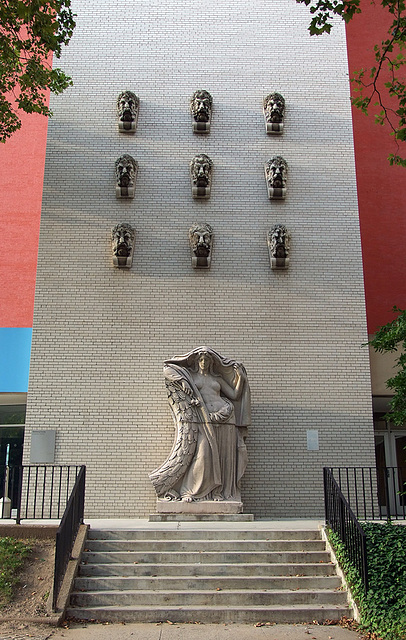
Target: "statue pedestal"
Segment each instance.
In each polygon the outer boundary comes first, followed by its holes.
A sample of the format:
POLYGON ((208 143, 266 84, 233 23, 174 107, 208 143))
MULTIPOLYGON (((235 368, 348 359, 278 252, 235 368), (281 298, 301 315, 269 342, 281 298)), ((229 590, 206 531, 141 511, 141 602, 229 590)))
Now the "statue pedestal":
POLYGON ((220 522, 224 521, 241 522, 249 522, 254 520, 253 514, 243 514, 243 503, 234 501, 197 501, 193 502, 175 501, 170 501, 157 499, 157 513, 149 516, 149 522, 220 522))
POLYGON ((254 521, 254 514, 204 514, 182 513, 174 514, 176 513, 161 514, 157 513, 149 515, 149 522, 195 522, 234 522, 238 523, 245 522, 250 522, 254 521))
POLYGON ((242 514, 243 510, 243 503, 234 501, 212 501, 208 500, 188 502, 173 500, 163 500, 157 499, 157 514, 193 514, 197 515, 220 514, 242 514))

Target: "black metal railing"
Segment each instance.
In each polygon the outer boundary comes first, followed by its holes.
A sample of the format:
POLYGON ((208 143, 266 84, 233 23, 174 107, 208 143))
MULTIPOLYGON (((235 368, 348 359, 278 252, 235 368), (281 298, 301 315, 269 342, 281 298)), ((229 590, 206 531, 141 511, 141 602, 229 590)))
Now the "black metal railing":
POLYGON ((346 549, 347 556, 352 565, 357 569, 364 586, 365 592, 368 590, 368 571, 367 560, 366 537, 361 525, 342 492, 330 468, 323 468, 324 482, 325 506, 325 515, 326 523, 331 529, 335 533, 339 536, 346 549))
POLYGON ((0 490, 2 497, 0 501, 0 519, 15 519, 18 525, 22 519, 61 519, 56 535, 53 598, 52 607, 55 612, 58 596, 79 527, 83 523, 84 509, 85 483, 85 466, 73 465, 30 465, 8 466, 2 465, 0 469, 0 490))
POLYGON ((1 465, 0 470, 0 518, 14 518, 18 524, 24 519, 60 519, 64 512, 81 468, 79 465, 30 465, 8 466, 1 465))
POLYGON ((55 611, 59 593, 72 550, 80 524, 83 524, 85 487, 85 467, 82 466, 79 472, 63 516, 56 534, 55 561, 53 595, 52 605, 53 611, 55 611))
POLYGON ((330 469, 349 505, 359 520, 406 520, 406 467, 331 467, 330 469))

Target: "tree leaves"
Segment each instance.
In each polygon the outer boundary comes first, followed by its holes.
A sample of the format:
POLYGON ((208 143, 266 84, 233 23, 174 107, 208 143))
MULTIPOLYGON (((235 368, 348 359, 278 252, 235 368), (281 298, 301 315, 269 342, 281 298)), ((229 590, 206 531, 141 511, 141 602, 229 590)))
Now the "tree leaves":
POLYGON ((333 19, 335 15, 340 16, 345 22, 349 22, 355 13, 360 13, 360 0, 295 0, 299 3, 303 3, 307 6, 310 6, 310 13, 314 15, 308 28, 311 35, 320 35, 323 33, 330 33, 333 26, 333 19))
POLYGON ((379 328, 375 334, 374 338, 368 343, 379 353, 393 352, 401 349, 402 352, 396 360, 397 373, 386 381, 387 387, 393 391, 394 395, 390 403, 391 410, 386 417, 396 425, 403 425, 406 421, 406 310, 402 310, 394 305, 393 312, 399 314, 394 320, 379 328))
POLYGON ((74 16, 70 8, 71 0, 3 0, 0 6, 0 141, 3 142, 22 126, 18 111, 20 109, 28 113, 39 113, 47 116, 52 115, 47 105, 47 89, 59 94, 72 84, 71 78, 58 68, 52 68, 52 55, 59 58, 62 51, 62 46, 68 44, 75 26, 74 16))

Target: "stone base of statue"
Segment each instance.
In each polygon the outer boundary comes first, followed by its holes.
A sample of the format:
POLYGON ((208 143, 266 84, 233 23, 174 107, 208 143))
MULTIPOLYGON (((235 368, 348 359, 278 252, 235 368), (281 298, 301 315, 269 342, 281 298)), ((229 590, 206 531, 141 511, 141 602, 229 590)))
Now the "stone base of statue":
POLYGON ((196 514, 200 515, 209 514, 241 514, 243 511, 243 506, 242 502, 230 501, 215 501, 207 500, 187 502, 180 500, 173 500, 157 499, 157 514, 196 514))
POLYGON ((162 514, 157 513, 149 515, 149 522, 206 522, 234 522, 238 523, 254 521, 254 515, 242 513, 236 514, 204 514, 182 513, 176 514, 174 513, 162 514))

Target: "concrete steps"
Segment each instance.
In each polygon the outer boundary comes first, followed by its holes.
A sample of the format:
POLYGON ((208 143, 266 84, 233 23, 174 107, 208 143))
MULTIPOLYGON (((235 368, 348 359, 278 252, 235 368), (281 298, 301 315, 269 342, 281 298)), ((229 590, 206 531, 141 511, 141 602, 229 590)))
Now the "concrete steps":
MULTIPOLYGON (((89 563, 81 568, 81 575, 92 576, 176 576, 210 576, 215 574, 219 576, 247 576, 252 569, 252 563, 241 562, 232 564, 201 562, 197 564, 180 562, 176 563, 139 563, 135 564, 125 563, 101 563, 97 564, 89 563)), ((335 575, 335 567, 325 561, 316 563, 308 562, 304 564, 294 563, 255 563, 255 576, 304 576, 335 575)))
MULTIPOLYGON (((192 577, 182 576, 182 584, 183 588, 195 590, 207 589, 211 590, 246 589, 276 590, 287 589, 307 589, 311 588, 324 589, 338 589, 341 585, 340 579, 335 576, 296 576, 292 577, 278 576, 271 577, 263 576, 226 576, 217 574, 210 576, 198 576, 192 577)), ((150 577, 114 576, 101 576, 97 577, 80 577, 75 584, 78 591, 84 591, 117 590, 121 591, 134 590, 162 590, 166 591, 179 590, 179 576, 150 577)), ((213 566, 213 574, 217 572, 213 566)))
POLYGON ((235 622, 246 623, 259 622, 292 623, 331 620, 350 615, 345 594, 318 531, 290 531, 256 530, 248 523, 245 529, 215 529, 111 531, 90 530, 79 574, 76 579, 67 614, 70 618, 116 622, 155 622, 166 620, 177 622, 235 622))

